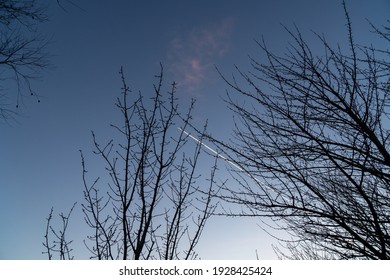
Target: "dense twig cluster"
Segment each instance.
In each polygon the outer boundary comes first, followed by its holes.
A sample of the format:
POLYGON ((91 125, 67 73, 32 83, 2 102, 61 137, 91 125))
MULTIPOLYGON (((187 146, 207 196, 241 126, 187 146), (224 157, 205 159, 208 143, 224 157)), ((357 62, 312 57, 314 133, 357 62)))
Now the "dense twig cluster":
MULTIPOLYGON (((38 102, 40 102, 38 95, 34 93, 31 87, 31 80, 37 77, 37 72, 42 69, 48 66, 47 55, 44 50, 47 42, 37 31, 38 24, 47 20, 46 9, 35 0, 22 1, 8 0, 0 1, 0 67, 2 70, 0 80, 5 81, 11 79, 16 83, 16 107, 18 107, 21 101, 21 97, 23 93, 27 93, 36 97, 38 102)), ((0 117, 5 120, 9 119, 15 114, 15 110, 9 107, 9 89, 5 88, 0 89, 5 92, 0 94, 0 117)))

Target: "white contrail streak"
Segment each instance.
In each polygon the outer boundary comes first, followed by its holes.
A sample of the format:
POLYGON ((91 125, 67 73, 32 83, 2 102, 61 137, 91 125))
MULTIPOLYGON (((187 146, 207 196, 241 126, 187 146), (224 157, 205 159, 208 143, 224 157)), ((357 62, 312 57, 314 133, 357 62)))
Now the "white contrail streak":
MULTIPOLYGON (((252 176, 246 171, 242 168, 233 162, 204 143, 198 139, 193 136, 189 133, 179 127, 178 128, 179 130, 207 149, 216 155, 216 156, 221 158, 239 170, 245 173, 250 177, 252 178, 257 182, 264 187, 273 191, 276 193, 278 193, 273 187, 268 185, 256 178, 252 176)), ((283 195, 280 195, 284 198, 283 199, 287 198, 283 195)))

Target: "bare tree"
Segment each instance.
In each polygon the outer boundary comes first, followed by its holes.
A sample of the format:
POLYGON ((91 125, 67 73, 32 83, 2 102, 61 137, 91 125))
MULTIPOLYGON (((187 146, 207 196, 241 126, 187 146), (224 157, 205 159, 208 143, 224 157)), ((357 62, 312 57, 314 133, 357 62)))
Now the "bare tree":
MULTIPOLYGON (((344 51, 342 46, 332 47, 323 36, 314 35, 323 44, 324 53, 319 56, 314 53, 297 28, 293 31, 286 28, 292 39, 286 54, 281 56, 270 51, 264 41, 257 43, 267 58, 267 64, 251 59, 253 70, 246 73, 237 68, 239 75, 231 79, 224 78, 234 92, 228 94, 228 104, 236 115, 234 138, 230 144, 208 137, 221 148, 239 168, 235 174, 238 188, 225 188, 221 197, 226 201, 244 206, 247 210, 240 212, 229 212, 228 215, 243 215, 272 218, 275 223, 267 223, 270 227, 289 232, 291 239, 279 241, 291 252, 284 255, 282 248, 277 251, 285 257, 317 259, 331 258, 344 259, 390 259, 390 186, 389 115, 390 73, 389 50, 381 50, 371 46, 361 46, 354 41, 350 18, 344 4, 348 36, 348 49, 344 51)), ((388 43, 390 39, 389 28, 375 31, 388 43)))
MULTIPOLYGON (((4 82, 11 79, 15 82, 16 86, 15 94, 16 96, 16 108, 19 107, 23 94, 27 93, 36 97, 37 101, 40 102, 39 96, 31 89, 31 80, 37 77, 38 71, 48 66, 47 57, 44 50, 47 41, 39 35, 37 30, 38 24, 47 20, 46 9, 35 0, 22 1, 8 0, 4 0, 0 2, 0 66, 2 70, 0 79, 4 82)), ((13 95, 12 90, 3 85, 0 90, 4 91, 0 95, 0 116, 4 121, 10 118, 15 114, 15 110, 9 107, 9 95, 13 95)))
MULTIPOLYGON (((201 144, 197 144, 193 152, 186 147, 188 135, 183 132, 190 121, 193 102, 184 117, 180 112, 175 96, 176 84, 172 84, 171 91, 163 93, 163 70, 161 65, 161 73, 157 76, 158 82, 154 87, 154 96, 148 101, 143 96, 132 93, 125 80, 122 69, 120 73, 122 81, 122 96, 117 99, 116 106, 120 112, 123 123, 110 125, 117 136, 104 145, 100 145, 94 132, 92 134, 95 156, 105 165, 105 174, 89 182, 85 158, 81 150, 82 175, 84 188, 84 202, 82 206, 86 222, 92 231, 84 242, 93 259, 193 259, 198 258, 195 248, 199 240, 206 222, 214 212, 216 205, 212 204, 212 199, 216 161, 212 168, 208 182, 197 173, 198 161, 201 151, 201 144), (204 182, 198 185, 199 179, 204 182)), ((50 258, 52 248, 48 245, 44 245, 50 258)))

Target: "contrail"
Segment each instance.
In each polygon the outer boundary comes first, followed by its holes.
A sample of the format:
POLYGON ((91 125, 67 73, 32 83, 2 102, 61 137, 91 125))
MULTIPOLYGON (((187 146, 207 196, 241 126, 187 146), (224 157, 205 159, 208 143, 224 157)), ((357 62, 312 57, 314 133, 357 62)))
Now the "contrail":
MULTIPOLYGON (((189 133, 179 127, 177 127, 179 130, 210 151, 216 155, 216 156, 221 158, 239 170, 245 173, 250 177, 252 178, 261 185, 266 188, 271 190, 277 194, 278 192, 273 187, 268 185, 256 178, 252 176, 246 171, 242 168, 227 158, 201 141, 193 136, 189 133)), ((287 198, 282 194, 281 195, 283 199, 285 199, 287 198)))
POLYGON ((244 171, 242 168, 233 162, 207 145, 205 144, 201 141, 193 136, 189 133, 179 127, 177 128, 195 141, 200 144, 213 153, 219 157, 226 161, 230 164, 235 167, 240 171, 244 171))

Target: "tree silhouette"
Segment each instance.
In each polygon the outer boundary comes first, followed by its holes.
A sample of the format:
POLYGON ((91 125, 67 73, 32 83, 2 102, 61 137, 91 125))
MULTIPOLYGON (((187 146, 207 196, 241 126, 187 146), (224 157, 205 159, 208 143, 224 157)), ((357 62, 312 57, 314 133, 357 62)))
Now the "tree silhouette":
MULTIPOLYGON (((236 174, 238 188, 222 188, 221 198, 228 202, 245 206, 247 210, 239 213, 228 211, 228 215, 245 215, 271 218, 275 222, 268 226, 290 233, 291 239, 279 239, 280 243, 289 253, 277 246, 277 251, 281 257, 317 259, 331 258, 344 259, 390 259, 390 188, 389 113, 390 75, 389 50, 359 45, 354 41, 350 18, 344 3, 349 48, 345 50, 340 46, 333 48, 323 36, 315 35, 322 44, 325 53, 316 56, 297 28, 293 31, 286 29, 293 41, 285 55, 280 56, 270 51, 264 41, 257 43, 266 56, 267 64, 251 58, 253 70, 246 73, 237 68, 238 76, 231 79, 223 78, 233 90, 226 100, 236 116, 234 138, 230 144, 208 136, 211 140, 229 155, 229 159, 240 167, 236 174)), ((389 44, 390 40, 389 27, 375 29, 376 33, 389 44)))
MULTIPOLYGON (((31 85, 31 81, 37 77, 37 73, 42 69, 48 66, 47 56, 44 50, 47 42, 37 31, 37 27, 39 23, 47 21, 46 9, 35 0, 22 1, 8 0, 4 0, 0 2, 0 61, 1 75, 0 79, 3 81, 13 80, 16 85, 15 93, 16 97, 16 108, 19 107, 23 94, 34 95, 40 103, 39 96, 33 92, 31 85)), ((2 86, 0 96, 0 118, 6 120, 13 117, 16 113, 14 109, 9 107, 9 95, 15 95, 6 86, 2 86)))
MULTIPOLYGON (((142 95, 134 95, 126 83, 122 69, 120 73, 122 81, 122 97, 117 99, 116 105, 124 123, 110 125, 117 136, 104 145, 100 144, 94 132, 92 134, 95 155, 104 163, 107 182, 102 187, 101 176, 89 183, 85 158, 81 150, 82 175, 84 190, 84 201, 82 205, 85 221, 92 231, 84 242, 93 259, 193 259, 198 257, 195 250, 206 222, 213 213, 216 206, 212 202, 215 168, 211 169, 209 183, 198 186, 199 176, 197 170, 201 147, 199 143, 192 152, 185 148, 188 136, 183 132, 189 123, 194 102, 193 101, 187 113, 182 115, 176 102, 176 86, 175 82, 167 94, 163 93, 163 69, 161 65, 161 72, 157 77, 158 81, 154 88, 154 97, 147 101, 142 95)), ((56 244, 50 245, 47 235, 58 231, 46 230, 44 246, 50 260, 60 244, 71 244, 61 240, 61 234, 66 230, 59 230, 60 234, 53 234, 56 244)), ((49 218, 47 228, 51 229, 49 218)))

